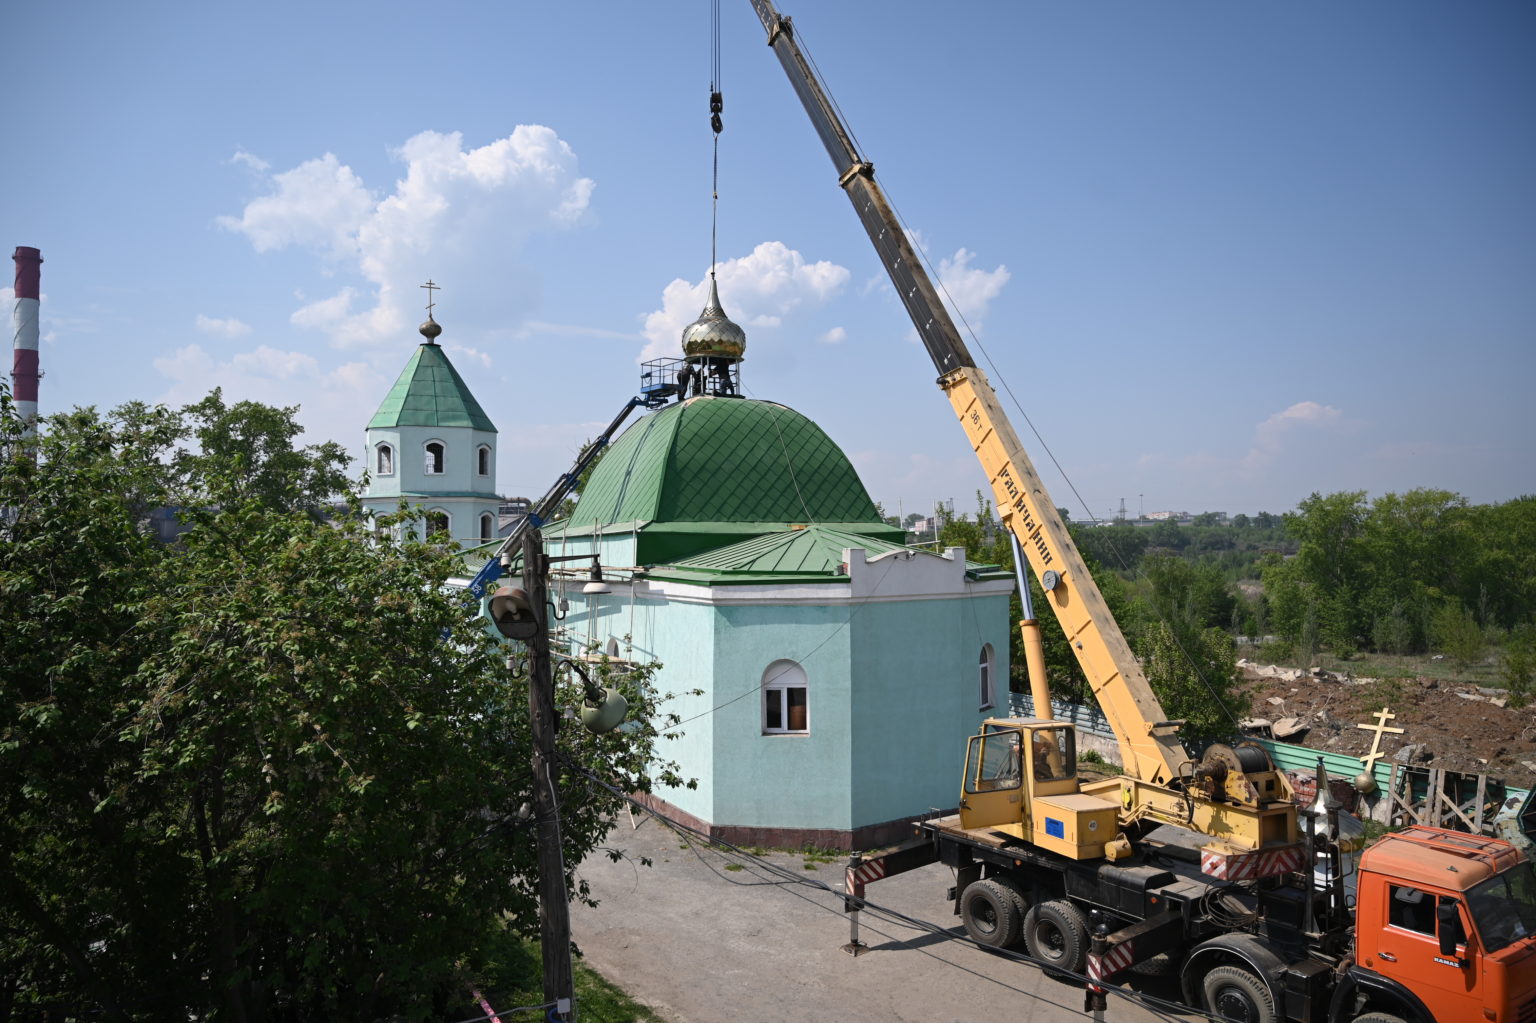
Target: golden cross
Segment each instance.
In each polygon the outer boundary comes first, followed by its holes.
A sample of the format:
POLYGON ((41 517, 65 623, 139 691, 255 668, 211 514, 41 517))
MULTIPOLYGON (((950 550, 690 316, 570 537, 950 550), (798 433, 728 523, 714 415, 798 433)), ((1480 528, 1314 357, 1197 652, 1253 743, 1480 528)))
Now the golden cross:
POLYGON ((435 285, 430 278, 426 284, 419 286, 429 291, 429 300, 426 307, 429 314, 429 319, 432 319, 432 312, 434 305, 434 297, 433 292, 436 290, 441 290, 440 286, 435 285))
POLYGON ((1375 724, 1359 723, 1356 727, 1375 733, 1369 754, 1361 758, 1366 773, 1371 773, 1375 761, 1385 756, 1385 753, 1379 751, 1379 744, 1383 734, 1389 732, 1399 734, 1406 732, 1403 728, 1387 726, 1386 722, 1395 718, 1395 714, 1389 712, 1388 708, 1384 706, 1379 712, 1374 713, 1373 717, 1378 719, 1375 724))

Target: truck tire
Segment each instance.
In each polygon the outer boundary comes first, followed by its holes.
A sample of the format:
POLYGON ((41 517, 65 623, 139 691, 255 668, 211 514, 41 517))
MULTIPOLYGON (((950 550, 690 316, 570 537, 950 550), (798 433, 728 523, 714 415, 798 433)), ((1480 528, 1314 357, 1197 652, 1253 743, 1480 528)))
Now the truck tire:
POLYGON ((1012 877, 1000 874, 988 879, 994 881, 1001 885, 1013 895, 1020 921, 1024 920, 1029 910, 1031 903, 1027 889, 1024 884, 1012 877))
POLYGON ((1044 963, 1048 969, 1074 974, 1081 974, 1085 964, 1088 941, 1087 923, 1081 911, 1065 900, 1053 900, 1038 904, 1030 910, 1024 925, 1025 943, 1030 955, 1044 963))
POLYGON ((1206 1008, 1215 1018, 1241 1023, 1276 1023, 1277 1017, 1273 997, 1264 982, 1242 967, 1234 966, 1219 966, 1211 969, 1204 978, 1203 987, 1206 1008))
POLYGON ((1355 1023, 1404 1023, 1399 1017, 1385 1013, 1376 1012, 1372 1012, 1356 1018, 1355 1023))
POLYGON ((979 944, 987 947, 1004 948, 1018 941, 1021 922, 1016 892, 995 880, 990 879, 972 883, 962 893, 960 906, 962 922, 968 935, 979 944))

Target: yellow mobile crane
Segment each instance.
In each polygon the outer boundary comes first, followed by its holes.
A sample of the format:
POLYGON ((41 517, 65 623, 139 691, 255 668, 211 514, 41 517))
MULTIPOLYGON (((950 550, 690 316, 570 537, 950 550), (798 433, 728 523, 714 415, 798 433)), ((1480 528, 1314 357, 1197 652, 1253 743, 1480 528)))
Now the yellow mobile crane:
MULTIPOLYGON (((987 719, 969 744, 957 816, 920 822, 913 842, 849 863, 846 888, 855 934, 846 949, 857 954, 857 914, 867 882, 939 861, 956 871, 951 897, 969 935, 979 943, 1000 948, 1022 939, 1033 958, 1060 971, 1088 971, 1091 996, 1103 1008, 1098 982, 1130 968, 1177 973, 1186 1002, 1222 1019, 1259 1023, 1448 1023, 1452 1020, 1536 1022, 1536 872, 1521 851, 1506 841, 1422 827, 1387 836, 1352 863, 1353 839, 1318 760, 1316 801, 1303 813, 1308 831, 1303 841, 1291 787, 1260 746, 1212 746, 1197 762, 1188 756, 1148 684, 985 376, 972 359, 874 178, 795 41, 792 26, 767 0, 751 0, 775 50, 836 167, 837 173, 939 372, 938 379, 986 472, 1003 522, 1015 540, 1016 561, 1032 566, 1118 739, 1125 776, 1083 786, 1076 777, 1074 729, 1051 718, 1039 638, 1021 568, 1025 613, 1021 623, 1037 719, 987 719), (1170 824, 1171 839, 1153 842, 1141 833, 1147 824, 1170 824)), ((1536 832, 1536 808, 1522 822, 1536 832)))
POLYGON ((1124 777, 1082 786, 1075 775, 1075 729, 1052 719, 1038 627, 1029 608, 1029 591, 1020 568, 1025 614, 1022 627, 1036 718, 990 718, 970 740, 956 828, 1026 842, 1075 859, 1121 859, 1132 854, 1126 832, 1140 823, 1173 823, 1207 837, 1202 852, 1207 873, 1227 879, 1283 874, 1299 868, 1302 858, 1292 788, 1260 746, 1213 746, 1198 763, 1190 759, 1178 737, 1179 722, 1168 720, 982 370, 978 368, 874 177, 872 165, 861 156, 796 41, 790 19, 780 16, 769 0, 751 0, 772 45, 837 170, 839 180, 870 237, 939 374, 939 381, 988 477, 1001 521, 1034 571, 1118 741, 1124 777))

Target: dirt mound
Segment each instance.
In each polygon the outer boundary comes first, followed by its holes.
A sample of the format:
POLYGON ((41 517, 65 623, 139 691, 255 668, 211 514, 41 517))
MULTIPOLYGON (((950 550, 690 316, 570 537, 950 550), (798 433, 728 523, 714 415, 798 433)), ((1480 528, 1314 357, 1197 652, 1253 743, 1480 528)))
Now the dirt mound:
POLYGON ((1310 748, 1358 756, 1369 752, 1375 733, 1358 725, 1374 725, 1383 706, 1397 716, 1386 723, 1405 732, 1383 734, 1379 748, 1387 760, 1492 776, 1517 789, 1536 787, 1536 705, 1517 710, 1508 706, 1502 691, 1420 677, 1413 679, 1365 679, 1314 669, 1308 672, 1240 662, 1251 703, 1250 715, 1277 724, 1283 732, 1292 719, 1306 731, 1275 737, 1310 748))

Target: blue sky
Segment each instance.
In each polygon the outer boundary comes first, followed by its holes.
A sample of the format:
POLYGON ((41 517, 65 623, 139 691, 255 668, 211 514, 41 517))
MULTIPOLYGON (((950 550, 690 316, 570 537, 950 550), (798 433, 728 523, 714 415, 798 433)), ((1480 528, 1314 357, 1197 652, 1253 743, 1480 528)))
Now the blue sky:
MULTIPOLYGON (((1056 500, 1077 515, 1166 510, 1286 511, 1313 491, 1445 488, 1486 503, 1536 491, 1536 9, 1526 2, 955 2, 785 2, 879 178, 942 275, 985 350, 1087 505, 1079 502, 1017 411, 1010 409, 1056 500)), ((0 242, 43 249, 42 411, 135 399, 189 402, 221 384, 229 396, 300 405, 309 436, 361 448, 362 428, 417 342, 425 279, 436 280, 443 344, 501 430, 499 484, 504 493, 539 494, 634 390, 642 353, 674 354, 678 330, 700 311, 709 257, 708 3, 284 3, 245 6, 176 2, 7 5, 9 139, 0 173, 0 242)), ((841 444, 889 512, 926 510, 939 498, 969 509, 982 480, 933 374, 746 0, 724 0, 719 248, 723 305, 748 330, 747 390, 807 413, 841 444)))

